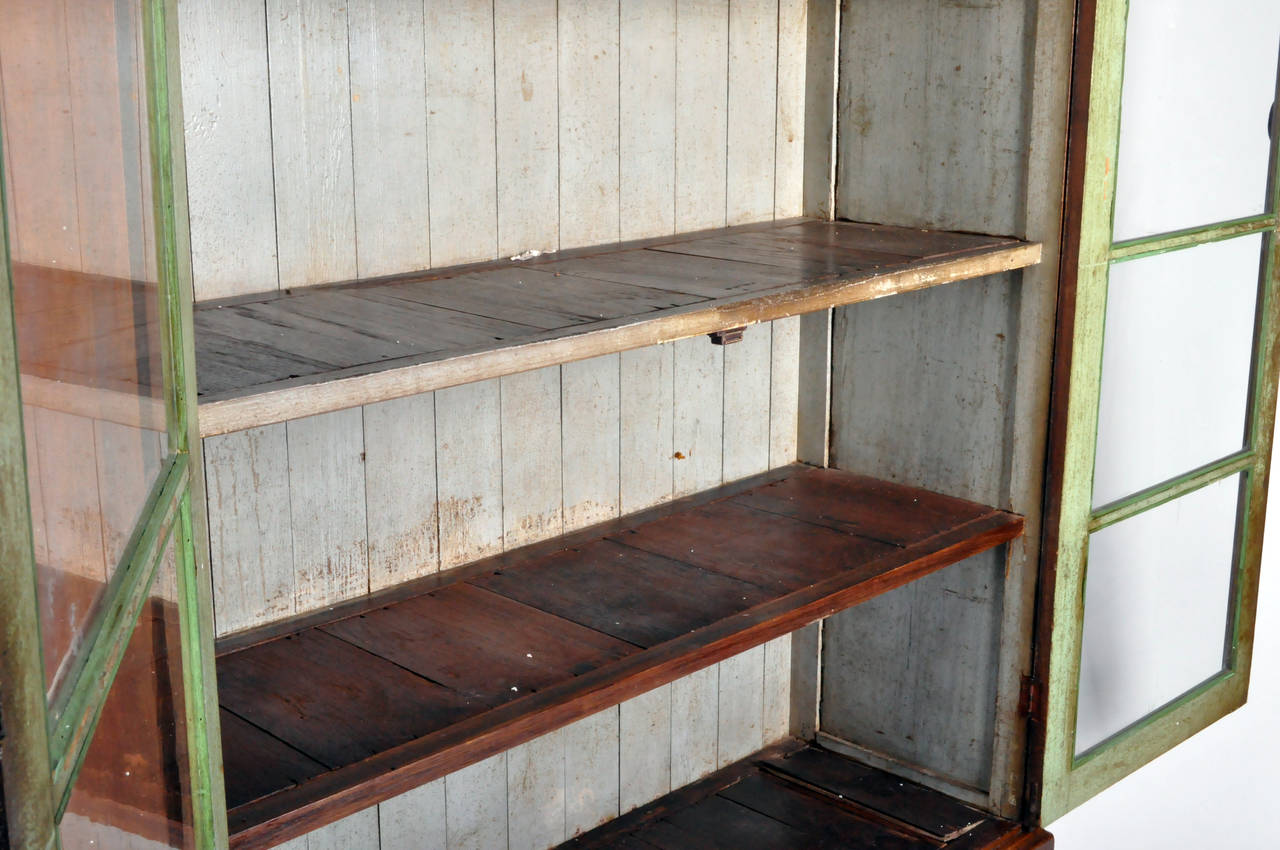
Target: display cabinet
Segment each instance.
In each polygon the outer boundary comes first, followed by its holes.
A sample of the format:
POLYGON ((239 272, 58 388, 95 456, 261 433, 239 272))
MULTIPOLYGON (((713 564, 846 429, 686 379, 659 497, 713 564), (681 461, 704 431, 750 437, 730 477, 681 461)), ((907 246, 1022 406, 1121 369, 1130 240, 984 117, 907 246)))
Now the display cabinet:
POLYGON ((5 2, 0 42, 7 344, 0 370, 4 430, 3 765, 6 836, 13 847, 463 848, 868 846, 1046 848, 1050 821, 1244 701, 1275 406, 1275 103, 1280 14, 1257 2, 1225 14, 1190 3, 1001 0, 986 4, 752 0, 485 2, 85 1, 69 8, 5 2), (1245 70, 1216 80, 1228 49, 1245 70))

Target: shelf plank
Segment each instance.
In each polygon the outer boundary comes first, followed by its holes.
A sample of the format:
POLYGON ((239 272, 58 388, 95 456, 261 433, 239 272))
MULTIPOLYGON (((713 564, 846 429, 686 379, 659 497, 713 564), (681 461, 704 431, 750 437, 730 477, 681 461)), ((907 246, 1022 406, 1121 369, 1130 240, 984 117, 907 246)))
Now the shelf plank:
MULTIPOLYGON (((972 503, 836 470, 793 466, 428 577, 373 596, 221 641, 218 664, 222 708, 284 745, 288 763, 270 770, 235 770, 253 760, 229 753, 227 783, 234 847, 260 847, 301 834, 684 676, 1021 534, 1021 517, 972 503), (922 505, 923 519, 911 524, 899 515, 922 505), (323 764, 327 770, 307 776, 310 764, 323 764)), ((238 728, 228 741, 252 741, 251 729, 238 728)))
POLYGON ((563 252, 513 266, 511 262, 475 264, 394 277, 201 303, 194 310, 201 432, 207 436, 642 347, 1037 264, 1041 245, 1004 237, 926 231, 867 224, 792 219, 563 252), (225 344, 227 338, 253 341, 252 357, 225 344))

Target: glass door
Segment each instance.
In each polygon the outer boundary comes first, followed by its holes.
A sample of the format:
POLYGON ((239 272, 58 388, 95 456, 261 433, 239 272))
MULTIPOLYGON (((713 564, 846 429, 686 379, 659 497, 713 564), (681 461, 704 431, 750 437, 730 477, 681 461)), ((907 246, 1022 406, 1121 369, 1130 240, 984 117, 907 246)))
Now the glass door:
POLYGON ((1067 233, 1069 279, 1064 276, 1054 426, 1060 489, 1050 500, 1052 607, 1043 613, 1050 626, 1049 654, 1040 667, 1048 682, 1041 818, 1045 824, 1243 703, 1247 688, 1276 397, 1276 137, 1273 131, 1280 43, 1280 5, 1268 0, 1205 4, 1194 0, 1100 0, 1082 4, 1073 115, 1073 160, 1067 233))
POLYGON ((180 110, 172 108, 176 9, 162 0, 82 0, 67 4, 0 0, 0 210, 3 226, 0 261, 0 459, 3 469, 0 614, 2 754, 5 834, 14 847, 214 847, 226 840, 218 755, 208 589, 191 503, 199 478, 190 333, 190 280, 186 265, 180 110))

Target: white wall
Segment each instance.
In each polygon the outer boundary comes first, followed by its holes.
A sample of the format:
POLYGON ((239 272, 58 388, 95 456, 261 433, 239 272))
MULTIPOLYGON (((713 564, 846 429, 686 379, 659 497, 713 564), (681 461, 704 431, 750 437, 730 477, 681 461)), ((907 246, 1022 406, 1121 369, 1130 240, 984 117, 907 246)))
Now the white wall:
POLYGON ((1268 512, 1251 687, 1247 705, 1049 826, 1060 850, 1088 850, 1166 848, 1230 848, 1234 850, 1268 850, 1280 846, 1272 816, 1278 786, 1275 767, 1280 761, 1280 737, 1275 726, 1280 713, 1280 499, 1274 489, 1268 512))

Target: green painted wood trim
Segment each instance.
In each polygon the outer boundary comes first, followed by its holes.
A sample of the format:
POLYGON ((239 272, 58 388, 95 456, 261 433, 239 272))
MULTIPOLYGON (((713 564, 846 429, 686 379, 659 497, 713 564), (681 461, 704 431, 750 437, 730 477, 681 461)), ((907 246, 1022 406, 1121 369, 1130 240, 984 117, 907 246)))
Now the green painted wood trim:
POLYGON ((153 157, 159 270, 164 283, 168 362, 169 433, 171 446, 189 456, 189 485, 181 497, 177 564, 182 645, 184 697, 195 839, 200 850, 227 847, 228 838, 215 667, 212 587, 203 478, 202 443, 199 436, 192 308, 194 303, 181 88, 177 0, 145 0, 144 9, 149 77, 148 108, 153 157))
POLYGON ((1118 242, 1112 246, 1110 255, 1113 262, 1140 258, 1224 240, 1240 236, 1266 232, 1276 227, 1276 216, 1270 212, 1260 215, 1163 234, 1118 242))
POLYGON ((3 721, 3 786, 5 821, 0 843, 18 850, 43 850, 57 841, 51 784, 42 640, 38 616, 37 581, 26 470, 26 458, 6 211, 3 142, 0 138, 0 471, 0 599, 0 717, 3 721))
POLYGON ((1255 452, 1251 449, 1246 449, 1215 462, 1139 492, 1124 499, 1100 507, 1093 512, 1089 525, 1089 532, 1096 532, 1129 517, 1153 508, 1235 474, 1253 468, 1255 464, 1255 452))
POLYGON ((187 488, 189 467, 187 455, 171 455, 163 474, 147 500, 143 513, 145 521, 138 526, 126 547, 123 560, 107 586, 103 606, 96 618, 97 628, 74 673, 73 686, 63 692, 62 702, 55 706, 49 737, 53 765, 52 780, 57 817, 61 818, 71 794, 72 785, 87 752, 109 690, 123 658, 178 516, 179 497, 187 488))

